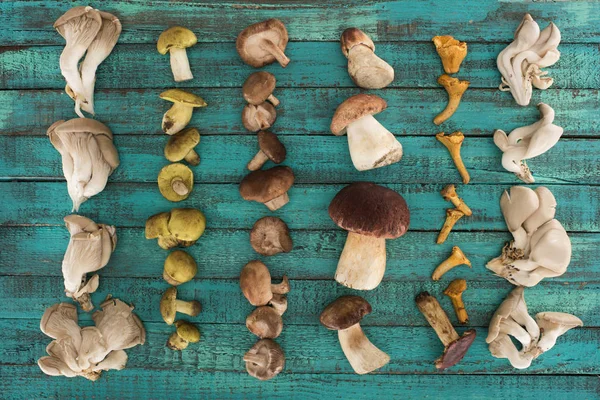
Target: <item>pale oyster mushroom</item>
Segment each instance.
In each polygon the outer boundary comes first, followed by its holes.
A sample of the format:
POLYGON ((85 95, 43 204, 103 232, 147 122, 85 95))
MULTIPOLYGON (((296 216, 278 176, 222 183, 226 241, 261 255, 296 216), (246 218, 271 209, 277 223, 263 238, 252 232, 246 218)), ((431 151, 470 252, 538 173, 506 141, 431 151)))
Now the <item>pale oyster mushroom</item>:
POLYGON ((583 322, 577 317, 568 313, 554 312, 544 312, 536 314, 535 318, 541 331, 541 337, 537 345, 537 350, 540 354, 549 350, 555 345, 558 338, 572 328, 583 326, 583 322))
POLYGON ((546 76, 547 72, 540 70, 554 64, 560 59, 560 53, 557 49, 561 39, 561 35, 558 27, 551 22, 541 33, 538 25, 529 14, 526 14, 514 35, 514 41, 497 56, 497 66, 502 76, 502 82, 498 88, 503 91, 510 91, 518 105, 525 106, 529 104, 532 94, 533 87, 540 89, 546 89, 553 84, 553 79, 546 76))
POLYGON ((544 153, 554 146, 563 134, 563 128, 553 124, 555 114, 553 109, 545 103, 541 103, 537 105, 541 115, 540 121, 528 126, 517 128, 507 135, 503 130, 496 130, 494 133, 494 142, 499 149, 503 152, 502 165, 507 171, 512 172, 520 179, 526 183, 532 183, 535 181, 525 160, 533 158, 544 153))

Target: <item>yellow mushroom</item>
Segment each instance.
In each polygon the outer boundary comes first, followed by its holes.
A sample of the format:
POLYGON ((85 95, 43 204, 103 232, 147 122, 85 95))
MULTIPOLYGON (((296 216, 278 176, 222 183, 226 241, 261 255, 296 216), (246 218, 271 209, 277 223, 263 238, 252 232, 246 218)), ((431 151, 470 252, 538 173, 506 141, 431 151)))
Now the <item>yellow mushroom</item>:
POLYGON ((453 74, 458 72, 461 64, 467 54, 467 46, 466 42, 461 42, 448 35, 443 36, 436 36, 432 38, 432 40, 441 59, 444 69, 447 74, 453 74))
POLYGON ((171 136, 165 146, 164 152, 165 158, 172 162, 178 162, 185 159, 190 165, 197 166, 200 162, 200 155, 195 151, 195 147, 200 143, 200 136, 199 131, 195 128, 187 128, 171 136))
POLYGON ((170 89, 161 93, 159 97, 162 99, 173 102, 173 106, 164 114, 162 122, 162 129, 166 134, 171 135, 178 133, 190 122, 194 108, 203 107, 207 106, 207 103, 201 97, 186 91, 179 89, 170 89))
POLYGON ((447 148, 456 167, 462 178, 463 183, 467 185, 470 181, 470 176, 462 160, 460 152, 462 144, 464 140, 464 133, 458 131, 451 134, 447 135, 443 132, 441 132, 436 135, 436 139, 440 142, 447 148))
POLYGON ((160 54, 165 55, 168 51, 170 54, 170 63, 175 82, 179 82, 193 79, 193 75, 191 71, 186 51, 186 48, 193 46, 197 43, 197 38, 195 34, 187 28, 179 26, 173 26, 160 34, 157 44, 157 49, 160 54))
POLYGON ((434 118, 433 122, 437 125, 439 125, 451 117, 457 109, 460 103, 462 96, 467 89, 470 83, 469 81, 462 81, 457 78, 451 77, 447 74, 443 74, 438 78, 437 82, 445 88, 448 94, 448 103, 445 109, 434 118))
POLYGON ((457 279, 452 281, 443 293, 449 297, 450 297, 452 303, 457 317, 460 323, 464 324, 468 323, 468 314, 465 307, 462 297, 462 293, 467 289, 467 284, 465 279, 457 279))
POLYGON ((455 209, 446 209, 446 219, 437 239, 437 244, 441 244, 444 243, 453 227, 457 221, 465 215, 462 211, 455 209))
POLYGON ((197 265, 193 257, 184 251, 180 250, 175 250, 169 254, 164 263, 163 276, 164 280, 173 286, 177 286, 187 282, 193 279, 197 272, 197 265))
POLYGON ((183 247, 188 247, 192 245, 201 237, 205 230, 206 224, 206 219, 204 215, 200 210, 189 208, 175 208, 168 212, 164 212, 153 215, 146 221, 145 232, 146 239, 158 239, 158 245, 164 249, 170 249, 178 246, 183 247))
POLYGON ((439 281, 444 274, 454 268, 460 265, 466 265, 471 269, 471 263, 469 259, 465 256, 461 249, 457 246, 453 246, 451 255, 438 266, 434 271, 432 275, 432 280, 439 281))
POLYGON ((180 163, 173 163, 162 168, 158 176, 158 180, 157 180, 160 192, 168 200, 174 202, 178 202, 186 199, 191 193, 193 186, 193 173, 190 168, 180 163))
POLYGON ((472 210, 466 204, 463 199, 458 196, 456 192, 455 185, 449 184, 442 189, 441 194, 446 201, 450 201, 455 207, 457 209, 465 214, 465 216, 472 216, 472 210))

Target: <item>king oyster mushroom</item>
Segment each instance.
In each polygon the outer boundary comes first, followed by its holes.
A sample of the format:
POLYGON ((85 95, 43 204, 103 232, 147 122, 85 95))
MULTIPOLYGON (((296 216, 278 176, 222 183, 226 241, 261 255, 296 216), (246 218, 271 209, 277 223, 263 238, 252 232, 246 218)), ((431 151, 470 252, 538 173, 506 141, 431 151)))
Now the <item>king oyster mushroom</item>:
POLYGON ((364 32, 357 28, 348 28, 341 34, 341 50, 348 60, 348 73, 357 86, 367 89, 380 89, 389 85, 394 80, 394 70, 390 65, 375 54, 375 46, 372 40, 364 32))
POLYGON ((264 21, 250 25, 239 34, 236 41, 236 48, 238 53, 244 62, 252 67, 259 68, 277 61, 284 69, 290 61, 284 52, 288 42, 288 33, 284 24, 279 19, 269 19, 264 21))

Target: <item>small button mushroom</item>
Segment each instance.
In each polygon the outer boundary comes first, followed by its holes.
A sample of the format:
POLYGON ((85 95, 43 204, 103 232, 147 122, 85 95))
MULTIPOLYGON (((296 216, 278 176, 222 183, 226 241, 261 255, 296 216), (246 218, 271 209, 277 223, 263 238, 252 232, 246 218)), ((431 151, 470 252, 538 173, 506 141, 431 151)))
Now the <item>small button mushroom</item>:
POLYGON ((253 171, 245 177, 240 184, 239 190, 240 194, 244 200, 263 203, 269 210, 274 211, 282 207, 289 202, 288 191, 294 183, 294 175, 292 169, 286 166, 277 166, 270 169, 253 171))
POLYGON ((464 135, 461 131, 456 131, 451 134, 447 135, 443 132, 436 134, 436 139, 440 142, 446 147, 449 152, 452 159, 460 175, 464 184, 468 184, 470 181, 470 176, 462 160, 460 152, 462 144, 464 140, 464 135))
POLYGON ((372 309, 370 304, 360 296, 349 295, 340 297, 328 305, 323 311, 320 316, 320 322, 328 329, 338 331, 338 336, 341 347, 346 357, 357 374, 367 374, 384 366, 389 362, 390 357, 371 343, 364 333, 359 323, 365 315, 371 313, 372 309))
POLYGON ((243 85, 242 90, 244 99, 249 103, 253 105, 258 105, 268 100, 275 107, 279 105, 279 100, 272 94, 276 86, 276 79, 274 75, 265 71, 260 71, 252 74, 247 78, 243 85))
POLYGON ((288 293, 290 289, 288 278, 284 275, 280 284, 272 284, 270 272, 264 263, 255 260, 246 264, 242 270, 240 276, 240 287, 244 296, 254 306, 263 306, 268 304, 273 298, 275 294, 282 295, 288 293))
POLYGON ((368 182, 358 182, 345 187, 337 194, 331 202, 328 209, 330 217, 337 225, 348 232, 348 236, 337 266, 335 277, 336 281, 345 286, 359 290, 370 290, 376 288, 383 278, 386 266, 386 239, 395 239, 405 234, 408 229, 410 221, 410 213, 406 203, 402 196, 390 189, 368 182))
POLYGON ((268 19, 268 20, 250 25, 239 34, 236 41, 236 48, 238 53, 244 62, 252 67, 259 68, 272 63, 277 60, 281 66, 285 68, 290 61, 284 52, 288 42, 288 33, 284 24, 279 19, 268 19))
POLYGON ((166 134, 171 135, 178 133, 190 122, 194 108, 204 107, 208 105, 201 97, 186 91, 179 89, 169 89, 160 94, 160 98, 174 103, 172 107, 164 114, 162 122, 162 129, 166 134))
POLYGON ((364 32, 357 28, 348 28, 342 33, 341 40, 341 45, 342 51, 348 60, 348 73, 357 86, 367 89, 380 89, 389 85, 394 80, 394 69, 385 61, 375 55, 375 46, 373 42, 364 32))
POLYGON ((187 208, 175 208, 168 212, 159 213, 152 216, 146 221, 145 232, 146 239, 158 239, 158 245, 162 248, 167 250, 177 246, 188 247, 192 245, 201 237, 204 232, 206 224, 206 219, 203 213, 197 209, 187 208))
POLYGON ((246 363, 246 367, 248 374, 262 381, 270 380, 283 370, 285 363, 285 356, 283 351, 279 345, 274 341, 270 339, 261 339, 244 355, 243 359, 246 363))
POLYGON ((283 252, 289 252, 292 250, 293 244, 292 240, 289 234, 288 226, 280 219, 276 217, 263 217, 255 223, 250 233, 250 241, 251 245, 256 252, 265 256, 271 256, 283 252))
POLYGON ((194 181, 193 177, 193 173, 190 168, 180 163, 173 163, 162 168, 157 179, 159 189, 162 195, 168 200, 173 202, 177 202, 187 199, 192 190, 194 181))
POLYGON ((457 78, 451 77, 449 75, 443 74, 437 80, 438 84, 444 87, 448 95, 448 102, 445 109, 435 117, 433 121, 435 125, 440 125, 451 117, 457 110, 464 93, 470 85, 470 81, 462 81, 457 78))
POLYGON ((469 259, 465 256, 461 249, 457 246, 453 246, 451 254, 448 258, 438 265, 432 274, 432 280, 439 281, 445 273, 456 267, 461 265, 465 265, 471 268, 471 263, 469 259))
POLYGON ((332 119, 330 128, 332 133, 339 136, 347 133, 350 155, 355 168, 360 171, 383 167, 398 162, 402 158, 403 152, 402 146, 395 136, 379 123, 373 116, 387 108, 387 103, 377 95, 359 94, 346 99, 337 109, 332 119))
POLYGON ((444 36, 436 36, 432 38, 432 40, 436 48, 436 50, 442 61, 444 71, 448 74, 453 74, 459 72, 460 66, 467 54, 467 43, 458 41, 451 36, 448 35, 444 36))
POLYGON ((247 104, 242 111, 242 122, 245 128, 250 131, 253 132, 270 128, 276 120, 276 111, 272 104, 268 102, 264 102, 257 105, 247 104))
POLYGON ((285 160, 287 152, 285 146, 281 143, 276 135, 269 131, 260 131, 257 136, 258 136, 259 151, 247 165, 247 168, 251 171, 259 170, 269 159, 276 164, 279 164, 285 160))
POLYGON ((168 51, 170 54, 170 63, 175 82, 187 81, 193 79, 187 55, 186 48, 193 46, 197 43, 197 37, 192 31, 184 27, 178 26, 173 26, 160 34, 157 44, 157 49, 160 54, 165 55, 168 51))
POLYGON ((200 163, 200 158, 198 154, 195 150, 195 148, 200 142, 200 136, 199 131, 195 128, 187 128, 171 136, 165 146, 164 153, 166 159, 172 162, 178 162, 185 159, 189 164, 195 166, 200 163))
POLYGON ((278 337, 282 333, 283 325, 282 317, 275 308, 268 306, 262 306, 255 309, 246 319, 246 326, 250 332, 262 339, 267 338, 273 339, 278 337))
POLYGON ((182 320, 179 320, 174 323, 176 328, 176 332, 172 333, 167 342, 167 347, 172 350, 178 351, 186 349, 190 343, 195 343, 199 342, 200 338, 200 332, 196 326, 186 321, 182 320))
POLYGON ((163 277, 165 281, 174 286, 177 286, 187 282, 193 279, 197 272, 197 265, 193 257, 184 251, 180 250, 175 250, 168 255, 164 264, 163 277))
POLYGON ((189 301, 185 301, 177 299, 177 287, 169 287, 164 293, 160 302, 160 311, 164 321, 169 325, 173 324, 177 312, 195 317, 202 311, 201 303, 195 300, 189 301))

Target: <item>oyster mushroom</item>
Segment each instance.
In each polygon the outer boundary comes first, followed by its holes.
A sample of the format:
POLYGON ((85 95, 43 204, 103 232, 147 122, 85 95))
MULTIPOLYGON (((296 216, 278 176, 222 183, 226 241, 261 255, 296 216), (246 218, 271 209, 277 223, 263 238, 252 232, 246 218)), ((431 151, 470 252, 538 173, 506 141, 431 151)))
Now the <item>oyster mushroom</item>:
POLYGON ((467 285, 466 280, 462 279, 457 279, 452 281, 444 291, 443 293, 448 296, 451 300, 453 306, 457 317, 460 323, 464 324, 468 323, 468 314, 465 308, 464 302, 462 298, 463 292, 467 289, 467 285))
POLYGON ((182 320, 179 320, 174 323, 176 328, 176 332, 172 333, 167 342, 167 347, 172 350, 178 351, 186 349, 190 343, 196 343, 200 341, 200 332, 196 326, 186 321, 182 320))
POLYGON ((449 201, 454 205, 456 209, 460 211, 466 216, 472 216, 472 211, 464 201, 463 199, 459 197, 456 191, 455 185, 451 184, 444 187, 440 193, 444 199, 444 200, 449 201))
POLYGON ((133 313, 134 307, 125 303, 118 299, 113 298, 109 295, 101 305, 101 310, 94 312, 92 316, 96 327, 101 334, 104 341, 106 342, 107 350, 112 351, 128 349, 140 344, 142 346, 145 342, 146 333, 141 321, 137 315, 133 313))
POLYGON ((286 166, 277 166, 267 170, 260 170, 254 171, 244 177, 240 184, 239 190, 241 197, 245 200, 263 203, 269 210, 274 211, 282 207, 289 202, 288 191, 294 183, 294 175, 292 169, 286 166))
POLYGON ((270 339, 261 339, 244 355, 243 360, 245 361, 248 374, 262 381, 270 380, 277 375, 283 370, 285 363, 285 356, 283 351, 279 345, 274 341, 270 339))
POLYGON ((194 278, 197 272, 197 265, 193 257, 184 251, 180 250, 175 250, 168 255, 164 263, 163 275, 163 279, 170 284, 174 286, 177 286, 190 281, 194 278))
POLYGON ((433 119, 434 124, 439 125, 447 120, 455 113, 458 108, 463 95, 469 86, 470 82, 468 81, 462 81, 457 78, 451 77, 449 75, 443 74, 437 80, 438 84, 444 87, 448 95, 448 102, 446 108, 433 119))
POLYGON ((269 102, 266 101, 257 105, 247 104, 242 111, 242 122, 245 128, 250 131, 253 132, 270 128, 276 120, 276 111, 273 105, 269 102))
POLYGON ((242 270, 240 276, 240 287, 245 298, 254 306, 263 306, 269 304, 275 295, 283 295, 288 293, 290 289, 288 278, 284 276, 281 283, 272 285, 270 272, 264 263, 255 260, 246 264, 242 270))
POLYGON ((187 199, 192 191, 194 180, 193 173, 190 168, 180 163, 173 163, 162 168, 159 173, 157 181, 160 192, 167 200, 174 202, 178 202, 187 199))
POLYGON ((176 82, 186 81, 193 79, 193 75, 191 71, 187 55, 186 48, 194 46, 197 42, 197 37, 192 31, 184 27, 178 26, 174 26, 161 33, 157 42, 157 49, 160 54, 165 55, 168 51, 170 54, 170 61, 172 73, 176 82))
POLYGON ((331 219, 341 228, 348 231, 348 236, 337 266, 335 278, 338 283, 357 290, 370 290, 376 288, 384 276, 386 265, 386 239, 395 239, 405 234, 408 229, 410 221, 410 213, 404 198, 393 190, 369 182, 358 182, 345 187, 334 197, 329 206, 328 211, 331 219))
POLYGON ((288 42, 288 33, 284 24, 279 19, 269 19, 264 21, 250 25, 239 34, 236 41, 236 48, 238 53, 244 62, 252 67, 259 68, 277 61, 284 69, 290 61, 284 52, 288 42))
POLYGON ((541 337, 536 346, 536 353, 543 353, 554 347, 558 338, 572 328, 583 326, 583 322, 577 317, 568 313, 554 312, 543 312, 536 314, 535 318, 541 332, 541 337))
POLYGON ((178 162, 183 160, 187 161, 190 165, 197 166, 200 162, 200 158, 198 154, 195 150, 195 148, 200 142, 200 136, 199 131, 195 128, 186 128, 171 136, 165 146, 164 153, 166 159, 172 162, 178 162))
POLYGON ((341 34, 341 50, 348 60, 348 73, 357 86, 367 89, 380 89, 389 85, 394 80, 394 69, 385 61, 375 55, 375 46, 373 42, 364 32, 357 28, 348 28, 341 34))
POLYGON ((260 71, 251 74, 244 83, 242 87, 243 97, 248 103, 256 106, 268 100, 275 107, 279 105, 279 100, 272 94, 276 86, 276 79, 274 75, 265 71, 260 71))
POLYGON ((195 300, 189 301, 185 301, 177 299, 177 287, 169 287, 164 293, 160 301, 160 312, 164 321, 169 325, 173 325, 176 313, 181 313, 195 317, 201 312, 202 308, 201 303, 195 300))
POLYGON ((372 307, 366 300, 359 296, 351 295, 340 297, 328 305, 323 311, 320 316, 320 322, 328 329, 338 331, 338 337, 342 350, 356 374, 366 374, 376 370, 382 367, 388 363, 390 359, 389 355, 379 349, 367 338, 360 325, 360 322, 365 315, 371 313, 372 307))
POLYGON ((469 259, 465 256, 461 249, 457 246, 453 246, 452 251, 450 256, 440 264, 436 268, 432 274, 432 280, 439 281, 445 273, 458 266, 462 265, 466 265, 471 269, 471 263, 469 259))
POLYGON ((277 309, 269 306, 262 306, 255 309, 246 319, 246 326, 250 332, 262 339, 267 338, 272 339, 276 338, 281 334, 283 327, 283 323, 282 318, 277 309))
POLYGON ((529 367, 534 358, 534 354, 530 352, 520 352, 507 334, 500 334, 494 341, 489 344, 488 348, 492 356, 498 358, 507 358, 513 367, 519 369, 524 369, 529 367))
POLYGON ((332 134, 339 136, 347 133, 350 155, 355 168, 360 171, 368 170, 381 167, 398 162, 402 157, 403 153, 402 146, 395 136, 379 123, 373 116, 386 109, 388 104, 383 99, 376 95, 358 94, 347 99, 337 108, 332 120, 330 127, 332 134))
POLYGON ((279 164, 285 160, 287 152, 285 146, 281 143, 276 135, 269 131, 260 131, 257 136, 258 138, 259 150, 257 153, 247 165, 247 167, 251 172, 260 169, 269 159, 276 164, 279 164))
POLYGON ((461 131, 457 131, 447 135, 443 132, 436 134, 436 139, 446 147, 449 152, 452 159, 462 179, 463 184, 468 184, 470 181, 470 176, 462 160, 460 152, 464 139, 464 135, 461 131))
POLYGON ((173 102, 173 106, 164 114, 162 122, 162 129, 166 134, 171 135, 178 133, 190 122, 194 108, 206 107, 207 103, 200 97, 180 89, 169 89, 169 90, 162 92, 159 97, 164 100, 173 102))
POLYGON ((167 250, 179 246, 184 247, 188 247, 194 244, 203 234, 206 226, 206 219, 203 213, 197 209, 187 208, 175 208, 168 212, 159 213, 152 216, 146 221, 145 232, 146 239, 158 239, 158 245, 162 248, 167 250))
POLYGON ((265 256, 270 256, 284 252, 290 252, 293 247, 293 243, 289 233, 288 226, 280 219, 276 217, 263 217, 255 223, 250 233, 250 242, 253 249, 258 253, 265 256))
POLYGON ((455 39, 451 36, 434 36, 432 40, 436 48, 436 50, 442 61, 443 67, 446 74, 453 74, 459 72, 460 66, 467 54, 467 45, 465 42, 461 42, 455 39))

